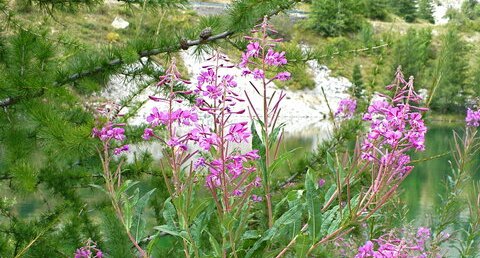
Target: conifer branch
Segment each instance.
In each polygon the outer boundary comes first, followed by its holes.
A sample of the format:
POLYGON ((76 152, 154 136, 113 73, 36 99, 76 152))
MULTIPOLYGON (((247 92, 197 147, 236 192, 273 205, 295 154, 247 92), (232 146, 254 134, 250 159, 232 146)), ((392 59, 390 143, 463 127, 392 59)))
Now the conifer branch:
MULTIPOLYGON (((227 30, 225 31, 211 36, 205 39, 199 38, 201 39, 191 40, 181 39, 177 45, 167 47, 141 51, 138 53, 139 59, 143 57, 148 57, 164 53, 169 53, 187 49, 193 46, 206 44, 208 43, 227 38, 238 32, 233 30, 227 30)), ((88 76, 100 73, 111 67, 116 67, 125 63, 123 59, 117 58, 106 63, 106 65, 96 67, 91 70, 79 72, 71 75, 65 79, 54 83, 53 87, 59 87, 88 76)), ((41 91, 33 95, 11 96, 0 100, 0 107, 5 108, 18 102, 22 99, 28 97, 35 97, 43 95, 44 91, 41 91)), ((300 0, 290 0, 289 4, 284 5, 265 16, 271 17, 287 9, 300 0)), ((260 22, 263 18, 262 16, 259 20, 260 22)))

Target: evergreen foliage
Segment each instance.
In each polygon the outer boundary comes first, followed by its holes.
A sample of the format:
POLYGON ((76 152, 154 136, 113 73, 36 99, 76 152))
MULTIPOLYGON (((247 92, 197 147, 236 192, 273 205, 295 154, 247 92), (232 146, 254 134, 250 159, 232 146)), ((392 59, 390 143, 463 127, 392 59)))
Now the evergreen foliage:
POLYGON ((353 90, 353 94, 357 100, 359 100, 363 98, 364 85, 362 76, 361 69, 360 65, 358 63, 353 66, 352 78, 353 90))
POLYGON ((385 20, 388 16, 388 4, 387 0, 361 0, 360 2, 362 6, 364 16, 371 19, 380 20, 385 20))
POLYGON ((463 2, 461 8, 461 13, 467 17, 468 19, 473 20, 478 19, 476 18, 480 17, 480 4, 475 0, 467 0, 463 2))
POLYGON ((390 0, 390 5, 394 13, 403 18, 404 18, 405 21, 410 22, 414 22, 417 17, 417 1, 415 0, 390 0))
POLYGON ((406 76, 414 76, 417 85, 422 86, 426 80, 426 70, 428 62, 432 56, 432 47, 431 49, 432 33, 429 29, 421 30, 409 29, 407 33, 396 42, 394 46, 392 59, 394 67, 392 67, 392 72, 399 64, 402 68, 402 70, 406 76))
POLYGON ((442 44, 433 76, 430 100, 433 109, 443 112, 450 112, 458 110, 463 110, 466 97, 467 83, 466 84, 467 73, 469 65, 466 56, 468 52, 468 46, 461 38, 458 31, 455 27, 450 27, 446 34, 442 37, 442 44))
POLYGON ((310 16, 309 27, 325 36, 338 36, 347 33, 356 32, 360 30, 363 22, 365 22, 361 14, 362 14, 361 6, 358 1, 352 0, 341 1, 331 0, 316 0, 312 2, 312 12, 310 16))
POLYGON ((433 15, 433 5, 432 0, 419 0, 418 5, 418 18, 423 19, 433 24, 435 21, 433 15))

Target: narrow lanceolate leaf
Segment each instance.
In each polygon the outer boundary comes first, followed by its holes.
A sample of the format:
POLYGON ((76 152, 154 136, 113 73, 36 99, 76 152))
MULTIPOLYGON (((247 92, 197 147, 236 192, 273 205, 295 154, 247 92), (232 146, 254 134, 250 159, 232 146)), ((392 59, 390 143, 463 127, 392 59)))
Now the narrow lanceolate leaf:
POLYGON ((308 221, 310 237, 312 242, 316 242, 319 239, 322 221, 321 205, 318 191, 316 182, 310 170, 308 170, 305 181, 306 194, 307 208, 309 216, 309 220, 308 221))
POLYGON ((145 220, 143 214, 145 208, 148 203, 149 200, 155 189, 152 190, 146 193, 136 202, 133 217, 132 229, 131 232, 133 232, 135 238, 138 243, 145 235, 145 220))
POLYGON ((310 246, 309 237, 306 235, 302 233, 299 233, 295 243, 295 257, 307 257, 307 253, 310 246))
POLYGON ((191 234, 193 239, 197 245, 200 245, 201 243, 202 238, 202 234, 206 229, 210 220, 212 214, 215 210, 214 206, 210 205, 202 212, 197 216, 195 217, 191 217, 193 218, 193 222, 191 226, 191 234))
POLYGON ((281 123, 281 124, 277 126, 274 128, 269 136, 269 146, 272 147, 274 143, 278 142, 279 139, 278 138, 281 131, 285 126, 285 123, 281 123))
POLYGON ((303 209, 303 205, 299 204, 286 211, 282 216, 277 219, 272 227, 264 233, 264 235, 258 240, 255 243, 248 251, 245 258, 253 257, 256 251, 264 246, 265 242, 272 241, 277 235, 281 235, 287 232, 289 227, 286 227, 289 225, 299 221, 301 218, 303 209))
POLYGON ((340 217, 339 214, 339 206, 337 205, 331 209, 326 211, 323 215, 321 229, 321 234, 326 236, 329 232, 333 232, 340 223, 339 222, 340 217))
POLYGON ((260 137, 257 132, 255 126, 255 122, 253 122, 251 126, 252 140, 252 149, 255 149, 259 151, 260 158, 258 161, 259 164, 263 174, 263 180, 267 181, 268 183, 268 176, 266 164, 266 148, 260 137))
POLYGON ((283 153, 270 164, 269 169, 270 173, 273 173, 275 170, 276 172, 277 167, 279 167, 284 164, 285 161, 291 159, 296 151, 302 148, 299 148, 301 147, 297 148, 296 148, 283 153))
POLYGON ((213 249, 214 255, 214 257, 221 257, 222 255, 222 253, 220 245, 213 235, 209 232, 208 231, 209 237, 209 241, 213 249))
POLYGON ((171 202, 171 198, 168 198, 164 203, 164 205, 163 216, 166 222, 166 224, 172 228, 175 228, 176 226, 175 222, 176 216, 176 211, 174 206, 171 202))

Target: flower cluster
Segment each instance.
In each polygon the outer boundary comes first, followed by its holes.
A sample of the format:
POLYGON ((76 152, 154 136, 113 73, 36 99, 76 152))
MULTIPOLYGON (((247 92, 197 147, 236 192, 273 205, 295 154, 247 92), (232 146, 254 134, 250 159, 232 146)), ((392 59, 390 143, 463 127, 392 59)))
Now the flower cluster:
POLYGON ((414 90, 413 85, 413 77, 407 83, 399 69, 396 75, 396 82, 392 85, 387 86, 387 89, 395 89, 395 96, 391 98, 382 94, 383 99, 374 101, 368 108, 368 112, 363 117, 363 119, 370 122, 370 129, 368 134, 362 145, 362 159, 376 163, 383 168, 390 168, 393 175, 397 176, 401 178, 410 172, 413 167, 408 165, 410 158, 406 153, 410 149, 423 151, 425 147, 425 136, 427 129, 422 118, 421 112, 428 109, 412 105, 412 103, 418 103, 422 100, 414 90))
POLYGON ((205 186, 211 190, 222 189, 224 195, 233 196, 242 196, 250 191, 252 187, 259 187, 261 179, 247 180, 256 169, 250 163, 259 158, 258 151, 254 150, 243 154, 233 146, 235 144, 248 142, 251 135, 247 122, 230 122, 230 118, 234 115, 244 113, 245 109, 237 108, 237 103, 244 101, 235 90, 237 84, 233 75, 220 73, 220 68, 232 68, 225 56, 218 53, 210 59, 215 65, 207 65, 197 78, 197 82, 192 90, 177 90, 173 87, 179 83, 190 84, 190 82, 181 79, 174 63, 167 70, 165 76, 161 78, 159 86, 170 86, 170 92, 166 99, 155 97, 149 97, 155 101, 168 102, 168 108, 165 112, 154 108, 146 119, 150 126, 146 128, 142 137, 147 141, 153 137, 162 140, 166 146, 171 148, 169 155, 172 168, 179 170, 190 158, 194 158, 192 169, 197 172, 203 168, 208 173, 205 177, 205 186), (184 108, 174 108, 174 104, 181 102, 178 94, 188 95, 193 93, 196 98, 194 107, 188 109, 184 108), (166 127, 167 137, 158 136, 155 132, 155 128, 161 125, 166 127), (200 112, 212 117, 213 125, 206 125, 207 119, 199 119, 200 112))
POLYGON ((392 258, 403 257, 405 258, 410 257, 425 258, 428 256, 427 247, 427 243, 431 238, 431 233, 429 228, 420 227, 415 235, 407 236, 400 238, 391 232, 377 239, 367 241, 364 245, 358 248, 358 252, 355 256, 355 258, 365 258, 369 257, 380 258, 392 258))
POLYGON ((155 106, 149 115, 146 120, 153 127, 160 125, 158 124, 166 125, 170 124, 174 122, 179 122, 177 123, 189 126, 198 121, 198 116, 193 110, 183 109, 180 108, 171 112, 166 112, 168 111, 163 112, 159 111, 155 106))
POLYGON ((336 116, 334 117, 348 119, 352 118, 356 109, 357 105, 356 100, 347 98, 348 99, 342 99, 339 103, 339 105, 337 110, 334 115, 336 116))
POLYGON ((89 240, 85 246, 78 249, 76 251, 74 255, 74 258, 103 258, 104 256, 102 251, 96 247, 96 245, 93 241, 89 240))
POLYGON ((474 127, 479 127, 480 125, 480 109, 476 111, 474 111, 469 108, 468 108, 467 112, 467 116, 466 116, 465 120, 467 124, 467 126, 474 127))
MULTIPOLYGON (((125 140, 126 138, 124 133, 125 133, 124 127, 123 129, 124 124, 114 124, 110 122, 107 122, 101 129, 95 128, 92 129, 92 136, 98 138, 107 145, 109 145, 112 140, 117 142, 121 142, 125 140)), ((129 149, 129 145, 123 145, 116 148, 114 149, 114 153, 115 155, 119 155, 124 152, 127 152, 129 149)))
POLYGON ((166 111, 159 111, 157 107, 153 107, 146 119, 150 127, 146 128, 142 137, 145 140, 149 140, 153 137, 161 140, 168 146, 174 149, 176 153, 173 154, 176 156, 181 155, 187 151, 188 138, 186 134, 180 134, 177 126, 190 127, 195 126, 198 121, 198 116, 194 108, 175 108, 175 103, 182 103, 183 101, 180 95, 185 96, 190 95, 194 92, 190 90, 184 90, 182 86, 190 84, 190 81, 182 79, 180 74, 177 69, 175 62, 174 61, 166 71, 165 75, 161 76, 157 86, 167 88, 167 98, 164 98, 153 96, 148 97, 153 101, 167 103, 168 107, 166 111), (160 126, 165 126, 168 134, 166 139, 155 134, 155 128, 160 126))
POLYGON ((124 134, 125 132, 124 128, 118 127, 115 126, 124 126, 120 124, 118 125, 114 125, 111 123, 107 123, 107 125, 106 125, 100 129, 94 128, 93 127, 92 133, 93 137, 97 137, 104 142, 113 139, 118 141, 122 141, 126 139, 124 134))
MULTIPOLYGON (((231 196, 242 196, 251 190, 252 187, 259 187, 261 184, 259 179, 257 178, 252 181, 248 180, 249 176, 255 171, 255 167, 249 163, 260 158, 257 149, 244 153, 233 147, 235 144, 248 142, 251 135, 247 122, 230 122, 233 115, 243 114, 245 110, 237 107, 238 102, 244 101, 236 91, 237 84, 233 75, 224 72, 224 69, 232 68, 227 57, 217 52, 211 59, 215 64, 204 66, 205 70, 201 72, 197 79, 197 83, 194 92, 198 94, 196 105, 199 110, 211 116, 212 116, 213 125, 211 128, 203 124, 196 125, 194 129, 190 131, 188 138, 200 147, 201 151, 207 152, 218 153, 212 157, 208 155, 203 155, 195 163, 195 168, 204 167, 209 171, 206 177, 206 186, 210 189, 222 189, 224 195, 231 196)), ((253 200, 262 200, 258 196, 253 200)), ((253 48, 251 51, 255 52, 253 48)))
MULTIPOLYGON (((251 74, 256 79, 265 79, 265 72, 263 68, 258 67, 251 70, 248 65, 259 66, 256 62, 259 58, 264 65, 271 67, 280 67, 285 65, 288 63, 284 51, 278 53, 274 48, 276 43, 281 41, 281 39, 272 39, 268 38, 268 32, 278 33, 267 23, 268 19, 265 17, 262 23, 256 26, 252 31, 252 34, 259 33, 259 37, 244 37, 251 42, 247 46, 247 50, 242 54, 242 58, 239 67, 243 69, 243 75, 247 75, 251 74)), ((275 80, 285 81, 290 79, 291 75, 289 72, 283 71, 276 74, 270 81, 275 80)))

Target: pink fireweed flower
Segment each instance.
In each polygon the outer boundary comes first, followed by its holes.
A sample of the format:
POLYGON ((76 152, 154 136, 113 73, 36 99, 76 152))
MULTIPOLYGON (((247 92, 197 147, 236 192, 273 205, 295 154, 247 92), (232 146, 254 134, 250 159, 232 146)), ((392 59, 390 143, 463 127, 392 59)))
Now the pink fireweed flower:
POLYGON ((128 152, 129 150, 129 145, 124 145, 120 147, 114 149, 114 153, 115 155, 119 155, 124 152, 128 152))
POLYGON ((355 258, 368 258, 372 257, 377 258, 390 258, 425 257, 429 257, 430 253, 427 251, 428 247, 427 243, 431 238, 431 234, 429 229, 420 227, 415 235, 413 232, 400 232, 392 231, 378 238, 367 241, 364 245, 359 247, 355 258), (398 235, 404 235, 401 237, 398 235))
POLYGON ((465 120, 467 124, 467 126, 474 127, 479 127, 480 125, 480 109, 476 111, 474 111, 469 108, 467 110, 467 114, 465 120))
POLYGON ((322 178, 318 180, 317 184, 319 188, 321 188, 325 185, 326 181, 326 180, 322 178))
POLYGON ((263 70, 256 68, 255 68, 252 73, 253 77, 256 79, 261 79, 265 78, 265 75, 263 70))
POLYGON ((144 135, 143 133, 142 138, 145 140, 149 140, 153 135, 154 137, 154 133, 152 129, 150 128, 146 128, 144 131, 144 135))
MULTIPOLYGON (((422 118, 420 111, 426 109, 412 105, 420 101, 413 88, 413 77, 408 83, 403 79, 403 75, 399 69, 396 75, 396 88, 393 89, 391 85, 387 87, 394 90, 396 94, 392 99, 385 96, 385 99, 374 101, 368 108, 367 112, 362 118, 370 123, 370 129, 361 147, 361 158, 369 162, 376 162, 383 170, 397 175, 397 177, 391 177, 384 173, 381 174, 388 178, 387 184, 396 178, 402 178, 411 171, 413 167, 407 165, 410 161, 410 157, 404 153, 411 149, 422 151, 425 147, 425 136, 427 129, 422 118)), ((378 177, 377 181, 382 181, 378 177)))
POLYGON ((261 202, 263 199, 261 196, 253 195, 251 197, 254 202, 261 202))
POLYGON ((182 142, 178 137, 173 137, 167 141, 167 145, 171 147, 178 147, 182 150, 185 151, 187 150, 187 146, 183 143, 182 142))
POLYGON ((240 123, 236 123, 230 126, 229 131, 229 132, 226 137, 228 141, 240 143, 240 142, 245 141, 251 136, 251 134, 249 130, 246 126, 248 122, 242 122, 240 123))
POLYGON ((281 66, 287 64, 287 60, 285 56, 285 52, 281 52, 281 53, 274 51, 271 47, 270 50, 269 48, 265 57, 265 62, 267 65, 274 66, 281 66))
POLYGON ((104 256, 102 251, 96 247, 96 245, 93 241, 89 240, 88 240, 87 244, 84 246, 76 250, 75 255, 74 253, 74 258, 103 258, 104 256))
POLYGON ((260 53, 261 47, 259 43, 260 42, 252 42, 247 45, 247 50, 245 54, 250 57, 258 57, 259 53, 260 53))
POLYGON ((201 87, 205 84, 209 85, 214 83, 216 78, 216 75, 213 69, 211 68, 210 68, 206 71, 201 72, 199 76, 197 77, 198 85, 197 87, 201 87))
POLYGON ((111 123, 107 123, 104 127, 99 130, 100 129, 94 128, 92 130, 92 136, 98 138, 102 141, 107 141, 113 139, 118 141, 122 141, 126 138, 124 134, 125 132, 124 128, 119 127, 115 127, 113 126, 118 126, 111 123))
POLYGON ((197 169, 205 166, 206 165, 206 161, 205 158, 201 157, 197 159, 194 163, 194 169, 197 169))
MULTIPOLYGON (((211 190, 219 191, 214 196, 223 196, 227 198, 249 198, 244 194, 249 192, 251 188, 261 183, 255 181, 251 176, 256 169, 251 162, 259 158, 258 151, 254 150, 242 154, 238 149, 230 147, 230 143, 237 143, 248 142, 251 135, 247 122, 230 123, 229 120, 236 115, 242 114, 246 110, 236 108, 238 102, 245 101, 240 97, 234 75, 228 73, 226 69, 233 67, 224 56, 217 53, 210 61, 216 61, 214 65, 204 67, 205 71, 201 71, 195 91, 200 97, 196 102, 196 109, 211 116, 214 123, 210 126, 196 122, 195 127, 187 134, 187 139, 197 145, 202 153, 209 152, 213 155, 204 154, 194 162, 194 169, 201 173, 203 167, 206 171, 205 180, 205 186, 211 190)), ((249 58, 254 58, 260 54, 261 50, 260 44, 254 42, 248 46, 249 52, 243 55, 243 62, 245 66, 249 63, 249 58)), ((252 72, 258 78, 264 78, 264 70, 257 69, 252 72)))
POLYGON ((286 81, 290 79, 291 78, 291 74, 288 72, 282 72, 278 73, 275 77, 275 79, 277 79, 281 81, 286 81))
POLYGON ((338 118, 344 118, 348 119, 353 117, 357 105, 356 100, 352 99, 342 99, 339 104, 338 108, 334 115, 338 118))
MULTIPOLYGON (((273 49, 281 39, 270 39, 267 34, 268 32, 277 33, 268 22, 268 19, 265 17, 262 23, 256 26, 256 29, 252 30, 255 36, 248 36, 244 37, 249 41, 246 51, 242 55, 241 61, 238 66, 243 69, 242 75, 244 76, 252 74, 255 79, 261 79, 265 78, 264 65, 272 67, 280 67, 286 65, 288 62, 284 52, 278 52, 273 49)), ((285 81, 290 79, 291 75, 289 72, 280 72, 268 82, 270 82, 276 79, 280 81, 285 81)))

